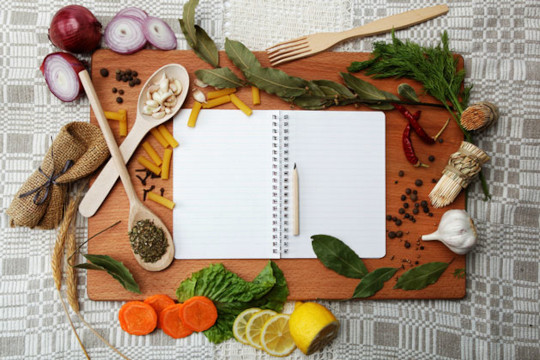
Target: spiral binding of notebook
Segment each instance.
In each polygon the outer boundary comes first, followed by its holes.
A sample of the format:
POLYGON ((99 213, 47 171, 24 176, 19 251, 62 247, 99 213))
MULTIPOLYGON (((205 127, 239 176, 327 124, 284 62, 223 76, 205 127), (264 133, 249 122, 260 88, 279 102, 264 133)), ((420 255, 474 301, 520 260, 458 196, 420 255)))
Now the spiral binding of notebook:
POLYGON ((285 114, 281 120, 277 115, 273 115, 272 118, 272 213, 272 246, 274 255, 286 254, 288 250, 289 212, 289 150, 288 146, 289 134, 289 116, 285 114))

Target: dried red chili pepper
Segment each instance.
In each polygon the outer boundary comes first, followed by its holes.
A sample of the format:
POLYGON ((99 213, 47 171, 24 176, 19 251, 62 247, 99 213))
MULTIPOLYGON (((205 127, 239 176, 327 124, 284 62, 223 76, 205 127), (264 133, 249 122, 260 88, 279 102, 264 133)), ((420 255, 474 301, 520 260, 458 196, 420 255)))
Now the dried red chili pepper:
POLYGON ((402 144, 405 155, 407 159, 413 166, 418 167, 429 167, 429 166, 420 162, 418 158, 415 153, 410 136, 411 127, 411 123, 408 123, 404 130, 402 137, 402 144))
POLYGON ((428 144, 434 144, 438 138, 446 128, 448 126, 450 119, 447 120, 447 121, 440 131, 433 137, 429 136, 421 126, 418 122, 420 115, 420 111, 419 111, 413 115, 410 111, 403 106, 399 104, 393 104, 394 107, 408 120, 411 125, 413 129, 421 139, 423 141, 428 144))

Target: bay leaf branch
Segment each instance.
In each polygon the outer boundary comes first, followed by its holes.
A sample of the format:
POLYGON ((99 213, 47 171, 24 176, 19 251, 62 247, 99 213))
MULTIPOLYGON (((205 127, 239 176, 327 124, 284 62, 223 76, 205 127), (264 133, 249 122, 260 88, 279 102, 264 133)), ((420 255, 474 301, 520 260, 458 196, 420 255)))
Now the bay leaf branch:
POLYGON ((244 81, 234 74, 230 68, 224 67, 225 68, 209 69, 202 69, 195 71, 195 74, 199 80, 209 85, 220 89, 223 88, 232 88, 241 87, 245 85, 245 81, 244 81))

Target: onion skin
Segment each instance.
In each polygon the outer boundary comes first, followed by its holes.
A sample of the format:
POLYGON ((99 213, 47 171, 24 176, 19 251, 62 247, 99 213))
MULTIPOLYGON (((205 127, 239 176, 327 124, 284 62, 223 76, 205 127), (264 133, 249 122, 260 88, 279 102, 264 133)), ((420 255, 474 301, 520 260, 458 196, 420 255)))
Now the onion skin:
POLYGON ((75 53, 90 53, 98 47, 102 36, 101 31, 102 25, 92 13, 85 7, 78 5, 70 5, 60 9, 54 16, 51 22, 48 34, 50 40, 54 45, 63 50, 75 53))
POLYGON ((70 102, 75 100, 81 96, 84 92, 84 89, 78 75, 79 72, 86 69, 82 62, 77 59, 76 57, 71 54, 63 52, 56 52, 47 55, 44 59, 40 67, 40 70, 44 76, 48 87, 55 96, 62 101, 66 102, 70 102), (78 87, 78 91, 76 95, 71 97, 66 97, 58 95, 54 90, 54 83, 52 83, 56 80, 51 78, 51 74, 48 73, 46 65, 49 58, 54 56, 58 56, 63 58, 75 73, 77 83, 74 85, 78 87))

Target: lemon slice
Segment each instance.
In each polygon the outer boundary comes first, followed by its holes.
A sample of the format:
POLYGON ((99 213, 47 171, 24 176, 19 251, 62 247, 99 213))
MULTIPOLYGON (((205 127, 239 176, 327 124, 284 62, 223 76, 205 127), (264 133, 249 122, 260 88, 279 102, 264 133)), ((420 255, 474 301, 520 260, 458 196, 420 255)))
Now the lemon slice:
POLYGON ((263 350, 267 352, 268 354, 281 357, 289 355, 296 347, 293 339, 290 334, 289 327, 289 315, 285 314, 277 314, 268 319, 263 326, 260 337, 263 350))
POLYGON ((240 313, 236 318, 233 324, 233 334, 237 341, 250 345, 246 337, 246 326, 248 321, 253 315, 262 310, 258 308, 249 308, 240 313))
POLYGON ((268 319, 277 314, 274 310, 261 310, 251 316, 246 325, 246 338, 249 344, 258 349, 262 349, 261 340, 261 331, 263 326, 268 319))
POLYGON ((296 305, 292 314, 290 315, 289 324, 290 333, 296 345, 304 354, 309 355, 321 349, 330 342, 337 336, 339 328, 339 322, 331 312, 325 307, 319 304, 311 302, 296 305))

